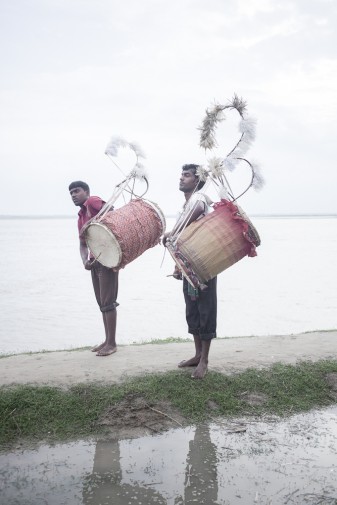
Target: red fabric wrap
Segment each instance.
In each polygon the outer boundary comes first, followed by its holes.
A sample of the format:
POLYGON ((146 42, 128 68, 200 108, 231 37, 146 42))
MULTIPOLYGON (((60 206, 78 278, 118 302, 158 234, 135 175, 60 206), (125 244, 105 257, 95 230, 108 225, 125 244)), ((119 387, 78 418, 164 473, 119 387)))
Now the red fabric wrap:
POLYGON ((230 212, 232 218, 240 224, 242 231, 243 237, 249 242, 250 246, 247 252, 247 256, 252 257, 257 256, 256 247, 260 243, 256 237, 253 233, 251 228, 245 218, 241 214, 239 209, 236 205, 229 201, 223 199, 219 202, 215 203, 213 207, 215 211, 220 212, 225 209, 230 212))

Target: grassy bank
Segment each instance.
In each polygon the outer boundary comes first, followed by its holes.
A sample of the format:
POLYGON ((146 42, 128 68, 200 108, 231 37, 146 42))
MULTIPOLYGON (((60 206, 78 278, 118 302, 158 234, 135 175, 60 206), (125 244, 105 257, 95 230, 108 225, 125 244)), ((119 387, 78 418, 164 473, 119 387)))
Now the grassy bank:
POLYGON ((304 362, 296 366, 277 364, 266 370, 249 369, 242 373, 228 376, 213 372, 208 374, 203 381, 190 380, 190 370, 176 371, 163 374, 149 375, 128 381, 118 386, 79 385, 66 391, 52 387, 39 387, 25 386, 5 387, 0 389, 0 447, 4 448, 15 443, 19 440, 63 440, 67 438, 86 436, 101 431, 96 421, 104 411, 130 394, 141 396, 151 403, 161 400, 168 401, 183 414, 189 424, 219 416, 258 415, 264 413, 283 415, 325 406, 336 402, 336 395, 327 382, 327 374, 337 374, 337 361, 321 361, 316 363, 304 362), (258 402, 250 402, 251 395, 262 400, 258 402))

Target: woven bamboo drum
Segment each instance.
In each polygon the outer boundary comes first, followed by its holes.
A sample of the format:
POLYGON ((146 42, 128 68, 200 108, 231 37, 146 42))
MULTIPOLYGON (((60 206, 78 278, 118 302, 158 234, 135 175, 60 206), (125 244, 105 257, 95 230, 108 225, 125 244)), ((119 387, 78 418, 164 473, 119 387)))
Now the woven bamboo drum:
POLYGON ((219 205, 214 211, 202 218, 190 224, 181 234, 177 242, 177 249, 188 262, 191 268, 201 283, 208 281, 246 256, 256 256, 255 247, 260 245, 260 238, 257 231, 246 214, 237 206, 230 202, 229 207, 225 205, 219 205))
POLYGON ((97 220, 93 220, 86 228, 84 234, 88 247, 96 259, 105 266, 117 270, 124 267, 142 254, 148 249, 153 247, 160 242, 160 238, 165 230, 165 218, 163 213, 159 207, 155 203, 142 199, 136 199, 116 210, 108 212, 97 220))

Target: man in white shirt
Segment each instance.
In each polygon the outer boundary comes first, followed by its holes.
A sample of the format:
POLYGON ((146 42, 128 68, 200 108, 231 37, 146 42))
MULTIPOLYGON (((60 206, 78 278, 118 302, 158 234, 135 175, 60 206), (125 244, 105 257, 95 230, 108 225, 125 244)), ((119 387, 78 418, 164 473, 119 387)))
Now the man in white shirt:
MULTIPOLYGON (((216 337, 217 301, 217 293, 216 291, 217 279, 216 277, 206 283, 207 288, 202 290, 200 288, 195 290, 184 277, 183 280, 183 289, 186 307, 186 319, 188 327, 188 332, 193 335, 195 346, 195 355, 190 359, 179 362, 178 367, 196 367, 196 368, 191 378, 202 379, 205 375, 208 368, 208 357, 212 339, 216 337)), ((173 233, 177 233, 186 226, 208 213, 209 209, 206 198, 198 192, 203 186, 205 181, 200 181, 197 173, 198 165, 192 164, 182 166, 182 173, 180 179, 179 189, 185 194, 185 200, 184 209, 171 233, 165 234, 163 242, 165 244, 168 237, 173 233)), ((177 279, 181 279, 182 275, 177 266, 173 275, 177 279)))

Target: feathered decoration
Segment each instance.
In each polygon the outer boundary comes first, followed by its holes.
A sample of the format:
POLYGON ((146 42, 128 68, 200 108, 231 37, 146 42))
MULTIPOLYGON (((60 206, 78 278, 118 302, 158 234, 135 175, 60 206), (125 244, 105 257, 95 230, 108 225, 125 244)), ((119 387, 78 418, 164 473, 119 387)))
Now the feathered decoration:
POLYGON ((134 168, 131 173, 131 177, 132 176, 138 179, 142 179, 143 178, 148 179, 148 175, 143 164, 137 162, 134 168))
POLYGON ((238 162, 238 160, 237 159, 232 157, 233 156, 228 156, 222 160, 222 164, 225 171, 226 170, 230 172, 234 171, 238 162))
POLYGON ((243 117, 244 117, 246 111, 246 107, 247 103, 243 99, 238 97, 235 93, 232 100, 228 107, 233 108, 234 108, 238 111, 242 118, 243 117))
POLYGON ((110 140, 106 148, 105 153, 106 154, 115 157, 118 155, 118 151, 120 147, 125 148, 130 148, 135 154, 137 158, 145 158, 145 156, 142 150, 137 143, 133 142, 127 142, 126 140, 121 137, 117 136, 113 136, 110 140))
POLYGON ((237 142, 230 152, 224 158, 214 157, 208 160, 206 172, 215 183, 219 192, 226 198, 236 199, 233 194, 226 176, 226 172, 231 172, 235 170, 238 164, 242 161, 246 162, 250 167, 252 174, 250 182, 247 188, 242 192, 240 196, 246 192, 251 186, 259 190, 263 185, 264 181, 258 166, 249 162, 245 157, 245 155, 255 138, 256 119, 248 116, 246 102, 235 94, 230 102, 224 105, 216 102, 207 111, 200 128, 200 146, 206 150, 211 150, 219 147, 216 138, 216 129, 219 123, 225 120, 225 110, 236 110, 241 118, 238 127, 240 136, 237 142))
POLYGON ((146 157, 143 151, 139 145, 135 142, 131 142, 127 145, 129 145, 130 149, 132 149, 135 153, 137 157, 137 158, 141 158, 145 159, 146 157))
MULTIPOLYGON (((143 164, 139 162, 139 158, 145 158, 144 152, 136 142, 128 142, 123 138, 119 136, 113 136, 110 140, 104 153, 111 157, 117 157, 120 148, 127 148, 131 150, 135 154, 136 158, 136 162, 133 168, 128 175, 124 174, 128 179, 134 178, 141 179, 148 179, 148 177, 143 164)), ((112 160, 115 165, 121 170, 115 161, 112 160)))
POLYGON ((223 173, 223 162, 221 158, 220 158, 215 157, 208 160, 208 165, 210 173, 214 178, 221 178, 221 177, 223 173))
POLYGON ((116 136, 112 136, 106 148, 105 153, 106 154, 115 157, 118 155, 118 151, 120 147, 127 147, 127 143, 123 138, 116 136))
POLYGON ((202 127, 198 129, 202 130, 201 131, 200 146, 206 149, 210 149, 214 148, 217 144, 215 138, 215 131, 217 123, 223 121, 225 118, 223 111, 224 107, 216 102, 211 110, 206 110, 206 115, 203 121, 202 127))
POLYGON ((263 187, 265 183, 264 177, 261 175, 261 171, 259 166, 257 163, 253 162, 252 165, 253 165, 254 179, 253 177, 252 187, 257 191, 261 190, 263 187))
POLYGON ((249 138, 250 142, 252 142, 255 140, 256 130, 256 124, 257 122, 256 118, 250 117, 245 117, 240 121, 239 126, 239 130, 243 135, 244 133, 246 138, 249 138))
POLYGON ((201 165, 200 164, 196 170, 196 175, 199 179, 201 181, 205 182, 208 176, 208 171, 201 165))
POLYGON ((217 146, 215 135, 215 131, 218 123, 225 119, 224 110, 229 109, 236 109, 242 118, 242 120, 245 116, 246 108, 246 102, 245 102, 235 94, 232 100, 228 105, 222 105, 216 102, 211 109, 206 109, 206 115, 202 123, 202 126, 198 128, 201 132, 200 139, 200 146, 205 149, 211 149, 217 146))

